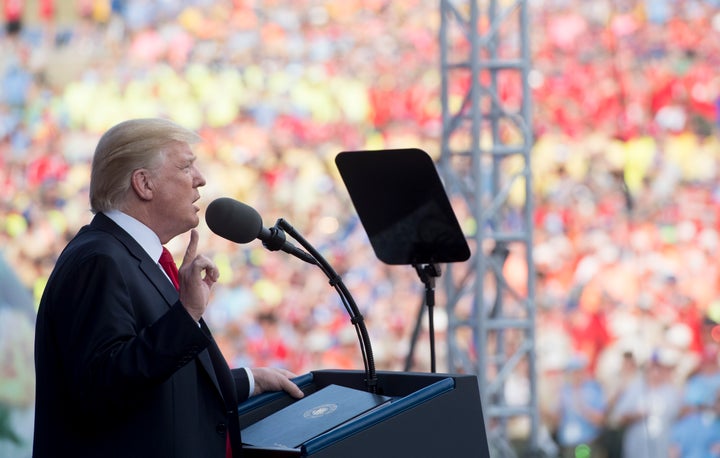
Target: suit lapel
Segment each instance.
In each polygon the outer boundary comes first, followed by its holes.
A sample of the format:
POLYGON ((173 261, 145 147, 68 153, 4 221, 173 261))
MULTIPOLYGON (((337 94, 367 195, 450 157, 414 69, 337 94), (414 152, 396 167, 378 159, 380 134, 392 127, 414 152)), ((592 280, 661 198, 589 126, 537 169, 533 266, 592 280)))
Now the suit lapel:
POLYGON ((179 298, 178 292, 170 281, 161 270, 157 263, 151 260, 146 254, 146 259, 141 259, 139 267, 148 278, 151 283, 155 286, 158 291, 163 297, 169 306, 171 306, 177 302, 179 298))
MULTIPOLYGON (((130 254, 137 259, 139 267, 165 300, 169 308, 179 300, 178 292, 162 271, 160 267, 130 235, 104 214, 98 213, 91 223, 91 227, 108 232, 124 244, 130 254)), ((204 321, 200 320, 201 329, 212 339, 209 347, 198 354, 199 365, 207 374, 216 388, 218 393, 225 402, 226 406, 236 404, 236 395, 231 372, 224 358, 204 321)))
POLYGON ((178 299, 178 292, 162 271, 156 261, 151 258, 135 239, 108 217, 102 213, 98 213, 93 219, 90 226, 96 229, 102 230, 111 234, 121 242, 132 256, 137 260, 139 267, 148 279, 163 297, 170 308, 178 299))

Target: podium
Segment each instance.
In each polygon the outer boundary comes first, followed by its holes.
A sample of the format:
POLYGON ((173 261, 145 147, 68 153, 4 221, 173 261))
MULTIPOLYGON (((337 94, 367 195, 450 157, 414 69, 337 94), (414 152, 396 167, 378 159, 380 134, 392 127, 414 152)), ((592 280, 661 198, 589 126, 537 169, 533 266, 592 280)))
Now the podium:
MULTIPOLYGON (((301 424, 286 418, 301 418, 285 414, 300 412, 312 419, 315 412, 336 412, 344 401, 302 404, 282 410, 297 401, 284 392, 267 393, 252 398, 238 406, 240 429, 246 432, 248 442, 256 444, 288 444, 284 447, 243 444, 243 457, 386 458, 489 458, 488 443, 476 375, 435 373, 433 311, 435 277, 440 275, 439 263, 466 261, 470 256, 470 250, 430 156, 417 148, 339 152, 335 161, 378 259, 388 264, 408 264, 414 267, 425 284, 431 339, 431 373, 375 371, 371 347, 362 316, 339 276, 317 251, 286 221, 279 219, 275 227, 287 233, 305 248, 339 293, 359 336, 365 370, 315 370, 294 380, 307 396, 333 385, 366 391, 370 382, 376 389, 371 392, 391 399, 347 421, 332 419, 329 427, 302 436, 289 434, 283 427, 301 424), (285 420, 276 421, 281 410, 285 420), (262 431, 262 440, 257 440, 257 432, 262 431)), ((331 397, 343 397, 333 388, 331 397)))
MULTIPOLYGON (((391 402, 334 428, 311 439, 296 448, 262 447, 243 445, 243 457, 290 457, 395 458, 399 457, 428 458, 440 457, 489 458, 488 445, 479 392, 477 377, 473 375, 378 371, 377 393, 392 398, 391 402)), ((343 370, 317 370, 301 376, 294 380, 307 396, 331 384, 367 391, 365 371, 343 370)), ((273 392, 256 396, 239 405, 238 412, 241 430, 297 401, 284 392, 273 392)))

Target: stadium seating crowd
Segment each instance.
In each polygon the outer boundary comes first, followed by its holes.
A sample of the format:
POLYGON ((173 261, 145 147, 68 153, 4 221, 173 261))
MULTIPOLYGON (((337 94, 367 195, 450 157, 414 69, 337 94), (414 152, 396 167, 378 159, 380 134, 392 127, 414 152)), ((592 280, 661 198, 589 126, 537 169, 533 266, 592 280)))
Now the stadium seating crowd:
MULTIPOLYGON (((162 116, 197 130, 205 139, 197 152, 208 185, 201 190, 204 204, 225 195, 255 206, 268 226, 282 216, 320 249, 343 278, 367 319, 378 369, 403 370, 422 297, 422 286, 412 268, 382 265, 375 257, 332 163, 339 151, 414 146, 437 155, 440 135, 439 2, 363 0, 336 2, 313 0, 194 0, 186 2, 126 0, 35 1, 16 12, 5 2, 5 28, 0 47, 0 252, 22 289, 30 291, 31 303, 10 303, 0 294, 0 454, 23 457, 32 428, 29 406, 33 403, 32 310, 61 248, 89 218, 87 191, 91 156, 98 137, 108 127, 126 118, 162 116)), ((690 447, 702 442, 708 456, 720 456, 720 419, 708 428, 706 442, 687 440, 693 415, 718 411, 720 324, 720 274, 717 261, 720 244, 720 72, 720 3, 716 0, 530 0, 532 58, 534 255, 537 278, 537 353, 542 419, 563 453, 581 443, 611 451, 625 446, 624 456, 647 456, 635 446, 666 438, 668 456, 686 456, 690 447), (576 408, 568 405, 575 379, 599 387, 591 402, 602 415, 600 427, 583 429, 582 439, 563 432, 576 408), (652 411, 631 420, 626 413, 648 407, 628 405, 633 392, 652 392, 654 370, 669 388, 657 403, 676 415, 655 423, 652 411), (647 437, 635 442, 611 436, 616 432, 647 437), (638 421, 658 426, 630 431, 638 421)), ((201 244, 222 270, 207 319, 231 365, 279 365, 300 373, 319 368, 360 368, 356 334, 322 273, 293 258, 264 250, 258 242, 241 247, 216 236, 202 223, 201 244)), ((522 95, 519 83, 508 77, 500 83, 503 100, 513 101, 522 95)), ((427 335, 421 336, 413 369, 427 371, 427 335)), ((518 384, 508 386, 508 399, 522 399, 523 373, 517 373, 518 384)), ((509 281, 521 282, 511 255, 505 270, 509 281)), ((470 217, 460 202, 454 202, 464 228, 470 217)), ((179 258, 187 241, 177 240, 170 247, 179 258)), ((442 319, 438 337, 442 361, 442 319)))

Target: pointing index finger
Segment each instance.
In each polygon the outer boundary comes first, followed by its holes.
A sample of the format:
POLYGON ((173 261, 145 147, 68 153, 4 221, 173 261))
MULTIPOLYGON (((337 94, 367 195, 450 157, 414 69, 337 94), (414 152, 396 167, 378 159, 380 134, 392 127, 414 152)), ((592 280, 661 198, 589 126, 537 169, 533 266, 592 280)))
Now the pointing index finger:
POLYGON ((196 229, 192 229, 190 233, 190 241, 186 250, 183 261, 183 264, 187 264, 191 263, 196 256, 197 252, 197 248, 199 236, 196 229))

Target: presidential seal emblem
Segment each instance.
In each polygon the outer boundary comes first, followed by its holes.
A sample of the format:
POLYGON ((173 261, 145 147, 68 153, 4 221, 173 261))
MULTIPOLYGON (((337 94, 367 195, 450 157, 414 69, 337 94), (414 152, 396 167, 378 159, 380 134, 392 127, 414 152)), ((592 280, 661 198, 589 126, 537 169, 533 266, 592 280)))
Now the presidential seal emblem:
POLYGON ((336 410, 338 406, 333 403, 323 404, 312 408, 305 411, 303 415, 304 418, 318 418, 330 414, 336 410))

